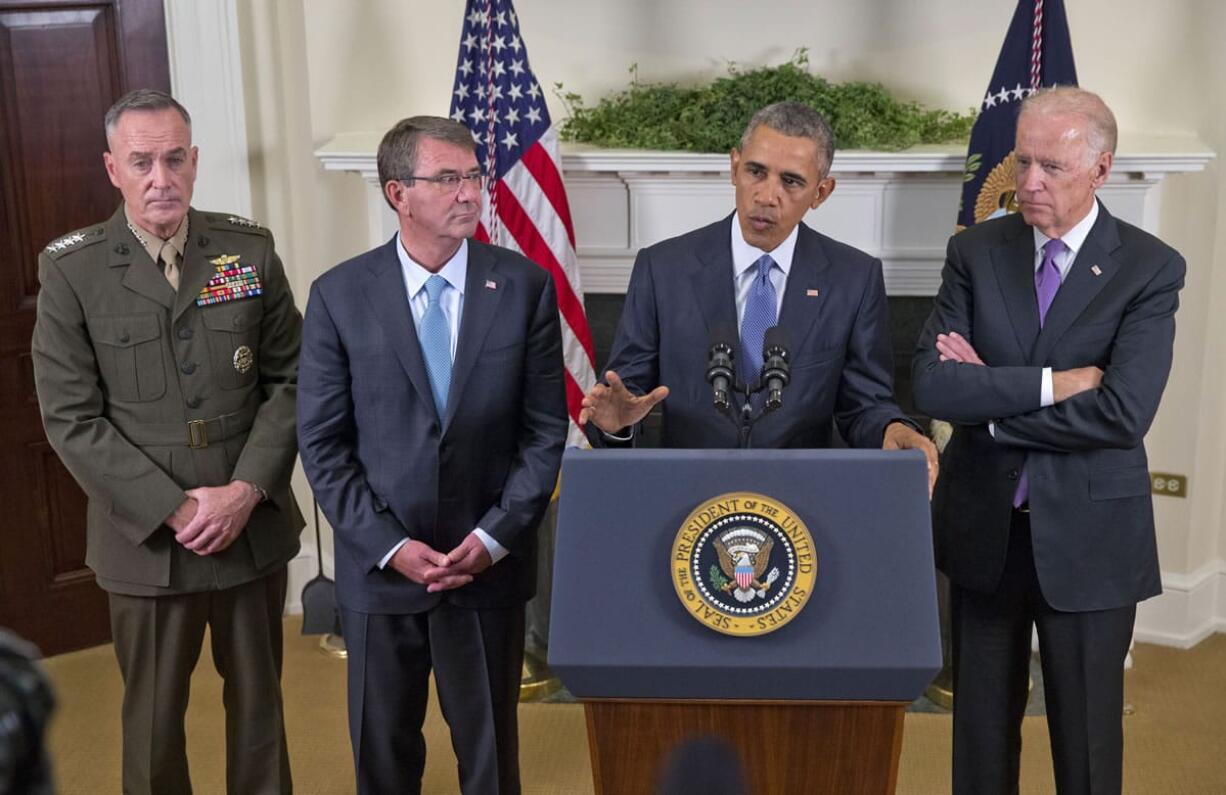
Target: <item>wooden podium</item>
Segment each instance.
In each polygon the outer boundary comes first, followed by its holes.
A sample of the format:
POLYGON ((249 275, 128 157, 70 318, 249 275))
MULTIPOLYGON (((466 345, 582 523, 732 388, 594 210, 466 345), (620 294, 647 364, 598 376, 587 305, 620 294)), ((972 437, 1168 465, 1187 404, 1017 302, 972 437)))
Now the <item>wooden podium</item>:
POLYGON ((662 764, 681 741, 702 736, 721 738, 736 752, 750 791, 757 793, 893 793, 896 784, 905 708, 923 689, 941 665, 925 467, 921 454, 870 451, 604 450, 568 452, 564 460, 555 563, 549 662, 567 687, 584 702, 595 790, 606 795, 654 792, 662 764), (804 519, 817 551, 818 571, 812 594, 795 618, 774 632, 745 638, 720 633, 692 618, 669 576, 674 537, 696 505, 726 492, 755 492, 779 499, 804 519))

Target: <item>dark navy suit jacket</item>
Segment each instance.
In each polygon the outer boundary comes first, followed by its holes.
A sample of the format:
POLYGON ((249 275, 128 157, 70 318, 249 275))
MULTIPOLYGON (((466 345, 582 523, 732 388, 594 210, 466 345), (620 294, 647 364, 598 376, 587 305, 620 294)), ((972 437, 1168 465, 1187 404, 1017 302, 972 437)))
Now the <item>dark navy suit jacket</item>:
MULTIPOLYGON (((886 424, 905 417, 892 398, 892 361, 887 304, 880 261, 812 230, 801 224, 778 321, 790 341, 791 377, 781 409, 764 417, 753 429, 752 446, 764 448, 817 448, 830 446, 834 422, 844 440, 853 447, 880 448, 886 424)), ((663 405, 663 445, 676 448, 725 448, 737 446, 737 427, 712 407, 712 388, 705 379, 711 332, 722 327, 738 329, 730 240, 734 216, 639 251, 607 369, 615 370, 632 391, 643 393, 663 384, 671 390, 663 405)))
POLYGON ((1147 460, 1142 440, 1155 415, 1170 370, 1179 292, 1184 280, 1185 262, 1178 253, 1147 233, 1112 217, 1100 204, 1100 214, 1056 296, 1040 331, 1034 280, 1034 237, 1019 213, 976 225, 950 239, 940 292, 917 345, 912 371, 916 405, 922 412, 954 422, 954 432, 944 454, 933 503, 938 565, 957 583, 972 590, 994 592, 1004 569, 1014 490, 1024 460, 1028 470, 1031 532, 1036 570, 1044 598, 1059 611, 1089 611, 1126 606, 1161 592, 1147 460), (1063 370, 1092 365, 1105 370, 1101 386, 1044 409, 1040 407, 1041 368, 1063 370), (936 334, 955 330, 969 340, 988 367, 941 361, 934 347, 936 334), (988 431, 995 420, 995 439, 988 431))
POLYGON ((338 602, 350 610, 375 613, 414 613, 430 609, 444 599, 461 606, 479 608, 509 606, 530 598, 535 589, 536 531, 555 484, 567 427, 559 321, 553 284, 545 270, 510 251, 470 240, 462 317, 445 416, 437 415, 393 239, 387 244, 334 267, 313 283, 306 314, 299 374, 298 415, 301 457, 312 487, 335 532, 338 602), (478 525, 510 553, 462 588, 435 595, 391 569, 380 570, 377 563, 406 536, 447 553, 478 525))

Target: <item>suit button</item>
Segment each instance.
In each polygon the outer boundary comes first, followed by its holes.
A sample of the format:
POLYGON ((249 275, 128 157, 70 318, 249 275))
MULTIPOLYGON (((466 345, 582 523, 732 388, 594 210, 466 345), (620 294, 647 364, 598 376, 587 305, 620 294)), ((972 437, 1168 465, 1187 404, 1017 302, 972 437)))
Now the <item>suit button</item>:
POLYGON ((196 364, 193 362, 188 362, 181 365, 181 371, 187 375, 191 375, 196 369, 196 364))
POLYGON ((240 316, 235 316, 232 320, 232 325, 237 328, 242 325, 242 320, 240 316))
POLYGON ((193 330, 189 327, 182 327, 178 329, 177 335, 179 339, 183 340, 187 340, 191 339, 193 335, 193 330))
POLYGON ((129 334, 125 329, 119 336, 119 340, 121 343, 125 343, 129 342, 130 338, 129 334))
POLYGON ((1019 477, 1019 470, 1013 469, 1008 472, 1008 478, 1011 480, 1017 480, 1019 477))
POLYGON ((191 409, 195 409, 199 407, 201 402, 198 397, 191 397, 186 402, 187 407, 191 409))

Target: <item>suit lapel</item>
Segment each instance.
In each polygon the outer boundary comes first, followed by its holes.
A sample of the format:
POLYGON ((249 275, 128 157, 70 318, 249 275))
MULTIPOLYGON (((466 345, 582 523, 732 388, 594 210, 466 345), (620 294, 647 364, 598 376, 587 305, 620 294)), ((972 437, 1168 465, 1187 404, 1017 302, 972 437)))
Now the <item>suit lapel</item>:
POLYGON ((445 432, 455 414, 458 403, 496 315, 499 304, 507 288, 503 275, 497 272, 492 254, 488 248, 470 242, 468 246, 468 264, 459 334, 443 428, 445 432))
POLYGON ((1039 333, 1038 307, 1034 284, 1034 243, 1031 228, 1023 223, 1018 223, 1018 232, 1014 237, 991 251, 993 268, 1006 310, 1017 340, 1021 359, 1027 362, 1039 333))
POLYGON ((778 325, 785 330, 792 355, 803 346, 815 325, 824 305, 823 296, 830 297, 827 271, 829 264, 816 233, 801 223, 792 263, 785 289, 778 325))
POLYGON ((127 267, 120 283, 126 288, 160 304, 169 309, 174 305, 175 293, 164 275, 150 259, 144 249, 128 229, 122 206, 107 224, 107 241, 111 248, 108 257, 108 264, 112 267, 127 267))
POLYGON ((372 277, 364 283, 365 292, 379 322, 387 333, 396 356, 422 401, 434 411, 434 399, 415 327, 395 246, 399 245, 398 236, 393 236, 390 242, 374 252, 372 261, 368 264, 372 277))
POLYGON ((1039 334, 1032 359, 1036 364, 1045 362, 1055 344, 1119 270, 1119 265, 1110 255, 1119 245, 1118 231, 1114 219, 1100 206, 1100 215, 1073 263, 1068 275, 1057 292, 1050 307, 1042 330, 1039 334))
POLYGON ((192 304, 215 273, 215 267, 209 260, 230 252, 221 251, 220 243, 210 238, 210 229, 201 214, 193 210, 189 212, 189 236, 186 241, 181 265, 179 286, 174 305, 173 318, 177 319, 192 304))
POLYGON ((690 274, 691 285, 697 298, 708 333, 725 327, 733 330, 739 340, 730 239, 732 216, 724 223, 710 226, 710 234, 696 250, 696 256, 690 274))

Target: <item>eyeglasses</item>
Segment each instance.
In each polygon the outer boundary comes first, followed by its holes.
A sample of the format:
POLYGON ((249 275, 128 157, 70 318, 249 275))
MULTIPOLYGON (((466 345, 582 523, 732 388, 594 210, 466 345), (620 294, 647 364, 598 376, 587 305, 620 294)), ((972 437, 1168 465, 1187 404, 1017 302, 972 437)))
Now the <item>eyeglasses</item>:
POLYGON ((483 187, 485 180, 485 175, 479 171, 462 174, 452 172, 430 177, 426 176, 410 175, 397 179, 408 184, 416 180, 433 184, 439 192, 449 193, 458 191, 461 184, 466 182, 477 188, 483 187))

